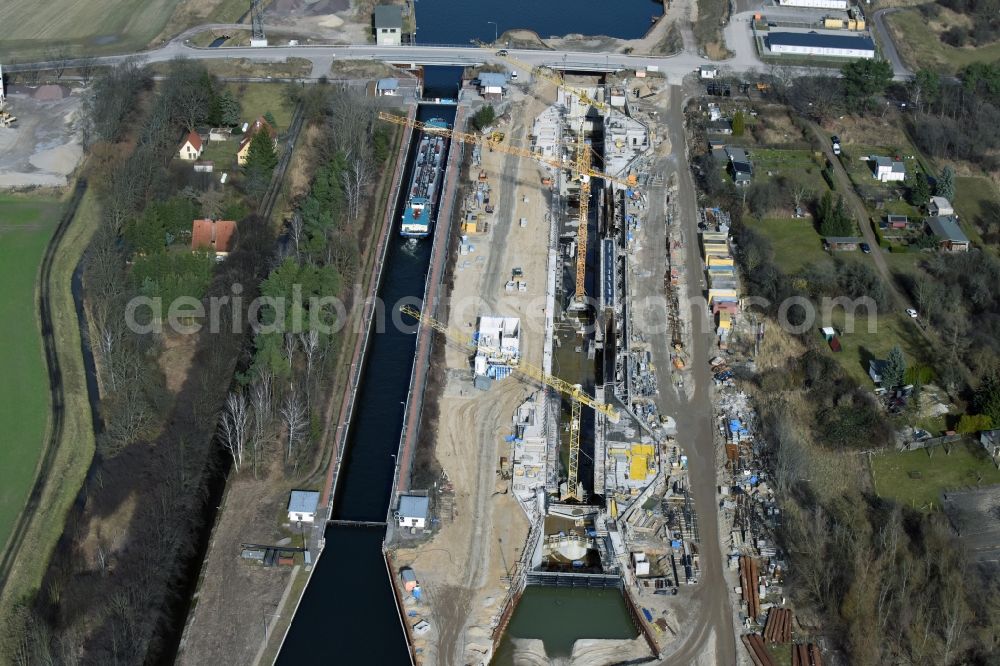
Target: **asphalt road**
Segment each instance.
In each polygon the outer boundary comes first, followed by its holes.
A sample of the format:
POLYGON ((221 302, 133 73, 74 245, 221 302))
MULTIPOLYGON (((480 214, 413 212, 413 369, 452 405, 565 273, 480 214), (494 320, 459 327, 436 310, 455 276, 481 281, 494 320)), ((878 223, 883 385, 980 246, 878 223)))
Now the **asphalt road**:
POLYGON ((904 77, 908 78, 913 75, 903 62, 899 54, 894 41, 885 23, 885 15, 899 11, 899 8, 888 8, 876 11, 873 15, 873 19, 874 33, 876 34, 884 56, 892 65, 894 76, 898 78, 904 77))

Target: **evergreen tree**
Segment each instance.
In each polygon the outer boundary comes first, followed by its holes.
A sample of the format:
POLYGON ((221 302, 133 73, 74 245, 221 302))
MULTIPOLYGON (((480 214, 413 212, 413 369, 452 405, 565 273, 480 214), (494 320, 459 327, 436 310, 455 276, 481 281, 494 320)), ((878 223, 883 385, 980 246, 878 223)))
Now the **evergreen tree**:
POLYGON ((733 136, 742 136, 745 131, 745 119, 742 111, 738 111, 734 116, 732 125, 733 136))
POLYGON ((887 357, 884 369, 881 374, 883 387, 889 389, 897 388, 903 384, 906 371, 906 367, 905 358, 899 346, 895 345, 890 351, 887 357))
POLYGON ((244 169, 244 186, 247 193, 256 200, 263 195, 267 188, 278 159, 273 145, 273 141, 270 135, 266 130, 262 129, 256 133, 251 140, 244 169))
POLYGON ((955 195, 955 175, 953 169, 949 166, 945 166, 939 176, 936 186, 936 194, 953 202, 955 195))
POLYGON ((269 110, 263 114, 263 118, 267 121, 276 132, 277 130, 277 123, 275 118, 271 112, 269 110))
POLYGON ((910 189, 910 196, 912 205, 920 207, 926 205, 930 197, 930 189, 926 178, 923 173, 915 173, 913 184, 910 189))
POLYGON ((492 105, 487 105, 476 112, 473 117, 473 123, 478 130, 482 130, 492 124, 496 118, 495 110, 492 105))

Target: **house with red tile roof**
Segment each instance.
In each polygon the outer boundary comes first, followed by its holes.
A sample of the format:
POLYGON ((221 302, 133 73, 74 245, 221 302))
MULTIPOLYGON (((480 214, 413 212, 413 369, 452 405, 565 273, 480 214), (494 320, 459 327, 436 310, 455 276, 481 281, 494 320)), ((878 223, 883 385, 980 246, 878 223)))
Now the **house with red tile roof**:
POLYGON ((191 247, 192 251, 204 251, 213 252, 217 258, 223 258, 229 254, 235 244, 237 227, 235 221, 227 220, 195 219, 192 225, 192 236, 191 247))
POLYGON ((204 149, 203 141, 198 133, 194 132, 190 132, 185 138, 178 150, 178 155, 180 159, 187 161, 195 161, 199 159, 204 149))

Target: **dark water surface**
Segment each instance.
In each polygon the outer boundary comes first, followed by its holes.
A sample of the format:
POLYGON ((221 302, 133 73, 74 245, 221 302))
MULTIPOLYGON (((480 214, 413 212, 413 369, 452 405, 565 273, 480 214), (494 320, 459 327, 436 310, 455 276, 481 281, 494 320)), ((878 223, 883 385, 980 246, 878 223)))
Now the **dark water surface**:
POLYGON ((626 39, 641 38, 651 26, 651 18, 662 16, 663 4, 652 0, 462 0, 416 0, 414 4, 417 24, 416 40, 418 44, 468 44, 472 39, 492 43, 495 37, 510 29, 526 29, 534 31, 543 38, 570 34, 601 35, 626 39))
MULTIPOLYGON (((370 338, 363 383, 359 389, 333 512, 335 519, 381 521, 386 519, 395 464, 393 455, 397 452, 414 357, 416 335, 392 325, 391 309, 397 312, 402 298, 420 299, 423 295, 432 244, 429 239, 412 243, 398 236, 394 227, 390 237, 386 266, 379 295, 385 304, 387 324, 370 338)), ((278 659, 277 664, 383 664, 391 666, 408 663, 407 650, 381 550, 384 533, 382 528, 329 527, 325 532, 326 544, 278 659)), ((441 117, 453 121, 454 107, 421 106, 418 119, 441 117)), ((394 219, 398 222, 404 202, 400 200, 394 219)), ((409 182, 409 166, 402 182, 409 182)))

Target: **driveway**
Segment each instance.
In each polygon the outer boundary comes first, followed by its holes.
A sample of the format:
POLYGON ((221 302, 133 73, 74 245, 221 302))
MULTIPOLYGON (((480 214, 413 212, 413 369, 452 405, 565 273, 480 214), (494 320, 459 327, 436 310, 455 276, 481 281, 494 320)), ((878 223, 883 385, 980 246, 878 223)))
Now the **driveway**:
POLYGON ((885 16, 891 13, 898 12, 900 8, 888 8, 876 11, 873 15, 873 31, 882 50, 884 56, 892 65, 894 77, 910 77, 914 74, 903 62, 885 22, 885 16))

